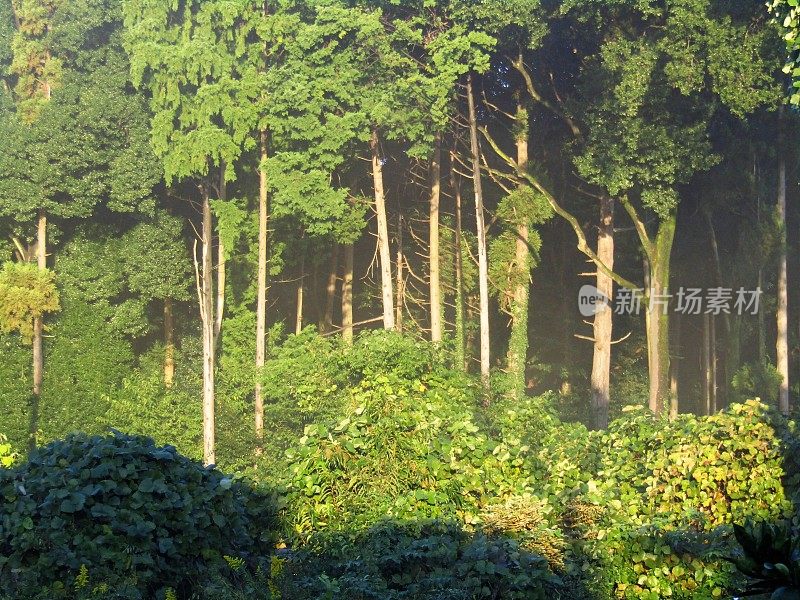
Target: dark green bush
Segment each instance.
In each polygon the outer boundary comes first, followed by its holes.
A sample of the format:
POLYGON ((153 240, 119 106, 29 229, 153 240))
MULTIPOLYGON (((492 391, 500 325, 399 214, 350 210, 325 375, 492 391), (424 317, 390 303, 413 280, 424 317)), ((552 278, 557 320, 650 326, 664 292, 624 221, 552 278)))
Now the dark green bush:
POLYGON ((514 541, 507 538, 468 533, 458 524, 440 521, 408 523, 389 522, 379 523, 359 533, 321 536, 311 540, 308 548, 292 556, 285 564, 281 598, 290 599, 407 600, 469 600, 501 598, 505 600, 553 598, 560 586, 560 580, 551 573, 544 559, 523 549, 514 541))
POLYGON ((73 589, 83 566, 93 580, 112 587, 125 585, 138 591, 145 598, 154 598, 170 586, 184 598, 195 586, 202 586, 209 574, 226 568, 226 556, 251 562, 270 551, 270 532, 275 530, 274 515, 270 499, 237 481, 180 455, 171 446, 157 447, 151 439, 117 434, 103 437, 70 436, 31 453, 27 461, 7 470, 0 470, 0 592, 22 599, 48 589, 55 596, 59 590, 73 589))
POLYGON ((760 594, 769 596, 771 600, 800 600, 800 533, 787 521, 773 524, 762 521, 757 523, 750 523, 744 526, 734 525, 736 541, 741 545, 741 553, 731 559, 738 570, 748 578, 748 584, 743 593, 748 596, 760 594))

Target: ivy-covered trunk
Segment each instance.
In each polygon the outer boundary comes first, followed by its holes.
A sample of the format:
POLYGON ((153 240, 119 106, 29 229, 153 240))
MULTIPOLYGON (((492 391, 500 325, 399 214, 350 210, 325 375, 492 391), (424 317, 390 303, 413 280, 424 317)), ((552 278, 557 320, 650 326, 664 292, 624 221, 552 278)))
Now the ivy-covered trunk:
MULTIPOLYGON (((517 227, 517 234, 515 246, 513 287, 510 300, 511 328, 507 358, 507 367, 514 383, 514 393, 520 398, 525 394, 526 380, 526 368, 528 348, 528 325, 531 263, 529 245, 529 227, 527 222, 518 222, 517 227)), ((516 121, 517 133, 516 137, 517 167, 521 173, 527 169, 529 159, 528 136, 528 112, 520 101, 517 108, 516 121)))
MULTIPOLYGON (((591 390, 595 429, 605 429, 608 425, 608 418, 610 395, 610 372, 613 325, 613 313, 610 306, 604 306, 594 315, 593 328, 593 336, 594 344, 591 377, 591 390)), ((614 267, 614 200, 610 197, 603 197, 600 201, 600 222, 597 245, 597 257, 612 271, 614 267)), ((598 268, 596 278, 596 286, 599 293, 610 300, 613 295, 613 281, 609 275, 598 268)))
POLYGON ((669 403, 670 388, 669 313, 666 304, 669 292, 670 260, 676 225, 676 216, 674 212, 661 221, 649 256, 649 287, 645 291, 646 297, 646 324, 648 355, 649 387, 649 408, 655 415, 660 415, 669 403))
POLYGON ((381 285, 384 329, 391 330, 395 328, 395 318, 393 306, 393 298, 390 249, 382 167, 383 163, 380 154, 380 142, 377 128, 373 128, 370 143, 375 208, 377 219, 377 232, 381 278, 381 285))

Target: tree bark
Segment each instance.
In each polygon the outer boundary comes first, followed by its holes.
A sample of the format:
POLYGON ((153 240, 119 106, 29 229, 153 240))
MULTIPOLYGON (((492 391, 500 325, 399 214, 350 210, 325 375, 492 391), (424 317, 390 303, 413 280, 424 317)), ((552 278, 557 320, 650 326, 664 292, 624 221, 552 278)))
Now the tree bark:
MULTIPOLYGON (((37 400, 41 396, 43 377, 44 364, 43 345, 43 319, 41 316, 34 319, 33 328, 32 366, 33 372, 33 394, 37 400)), ((38 214, 37 225, 37 236, 36 255, 38 268, 42 270, 46 269, 46 235, 47 217, 44 210, 40 209, 38 214)))
MULTIPOLYGON (((220 336, 224 311, 226 286, 226 261, 224 244, 222 238, 218 236, 217 261, 217 279, 216 302, 216 308, 214 329, 215 343, 217 347, 221 341, 220 336)), ((220 167, 219 186, 218 185, 219 199, 223 201, 227 199, 227 183, 225 177, 225 163, 223 161, 220 167)))
POLYGON ((675 313, 674 325, 672 334, 673 348, 673 356, 670 365, 670 408, 669 417, 672 421, 678 416, 679 410, 679 388, 680 368, 682 351, 681 348, 681 313, 675 313))
POLYGON ((264 368, 266 353, 266 313, 267 291, 267 269, 268 213, 267 178, 265 167, 268 148, 268 135, 266 130, 261 130, 260 136, 259 193, 259 211, 257 285, 256 327, 256 354, 255 359, 256 375, 254 404, 255 414, 255 433, 260 446, 260 441, 263 437, 264 421, 264 406, 260 376, 260 371, 264 368))
POLYGON ((199 293, 203 334, 203 448, 204 464, 209 465, 215 463, 215 371, 215 331, 213 285, 213 251, 212 240, 213 234, 210 202, 207 189, 203 188, 202 221, 202 272, 199 293))
MULTIPOLYGON (((613 329, 613 310, 607 305, 602 307, 594 316, 593 327, 594 344, 591 377, 592 403, 594 411, 594 424, 597 429, 607 429, 609 417, 611 348, 613 329)), ((598 257, 610 269, 614 269, 614 200, 609 197, 603 197, 600 202, 600 224, 598 233, 597 250, 598 257)), ((613 296, 613 280, 605 273, 598 269, 596 276, 596 288, 602 295, 610 300, 613 296)))
POLYGON ((647 292, 646 324, 648 347, 649 389, 649 408, 655 415, 661 415, 669 399, 669 367, 670 363, 669 346, 669 313, 658 300, 665 298, 668 293, 670 274, 670 260, 676 225, 676 215, 673 214, 661 221, 653 244, 649 264, 649 284, 647 292))
MULTIPOLYGON (((528 329, 530 274, 531 267, 529 245, 529 228, 527 222, 519 222, 517 226, 517 236, 515 246, 514 268, 515 274, 511 302, 511 330, 507 358, 507 368, 514 381, 514 389, 517 397, 521 398, 525 395, 526 381, 526 370, 528 347, 528 329)), ((518 136, 516 136, 517 168, 521 173, 527 169, 529 159, 528 136, 528 112, 519 100, 516 115, 518 136)))
POLYGON ((455 156, 455 150, 450 151, 450 182, 454 196, 455 228, 454 237, 455 313, 455 365, 460 370, 467 371, 466 358, 466 332, 463 283, 462 224, 462 205, 461 188, 455 168, 456 161, 455 156))
POLYGON ((352 243, 345 245, 344 269, 343 273, 342 294, 342 336, 345 343, 352 344, 353 338, 353 294, 354 248, 352 243))
POLYGON ((296 310, 295 331, 295 335, 299 335, 301 333, 303 326, 303 308, 304 292, 305 270, 305 256, 301 257, 300 272, 300 276, 297 282, 296 295, 296 310))
POLYGON ((711 390, 712 384, 711 363, 710 314, 703 314, 703 337, 702 360, 702 367, 704 378, 703 398, 704 402, 704 412, 707 416, 711 414, 711 390))
MULTIPOLYGON (((776 311, 777 331, 776 347, 777 367, 778 372, 782 379, 779 387, 778 404, 779 410, 787 416, 789 412, 789 384, 788 335, 788 301, 786 215, 786 164, 782 139, 778 149, 779 159, 778 169, 779 173, 777 207, 779 225, 781 229, 779 244, 779 268, 777 290, 777 307, 776 311)), ((783 108, 779 119, 779 128, 783 129, 783 108)))
POLYGON ((174 322, 173 309, 173 299, 168 297, 164 299, 164 342, 165 346, 164 357, 164 383, 166 388, 171 388, 174 382, 175 364, 174 322))
POLYGON ((324 333, 330 332, 333 328, 334 306, 338 276, 339 260, 339 244, 333 244, 330 266, 326 287, 326 301, 324 314, 320 329, 324 333))
POLYGON ((429 214, 429 254, 430 282, 429 280, 431 338, 432 342, 437 343, 442 341, 442 305, 441 294, 439 221, 440 213, 441 167, 441 134, 437 133, 435 137, 434 153, 430 165, 430 191, 429 214))
POLYGON ((381 283, 384 329, 391 330, 395 328, 395 317, 394 313, 391 268, 391 260, 389 242, 387 217, 381 157, 380 152, 379 134, 377 128, 373 128, 370 143, 374 189, 375 207, 377 219, 379 257, 381 276, 381 283))
POLYGON ((399 332, 403 332, 404 291, 405 292, 404 264, 405 260, 404 251, 402 214, 398 210, 397 219, 397 241, 396 264, 396 285, 395 294, 396 292, 395 307, 396 312, 395 321, 395 329, 399 332))
POLYGON ((490 341, 489 318, 488 267, 487 246, 480 167, 480 150, 479 146, 472 72, 467 77, 467 88, 470 134, 471 144, 473 180, 475 199, 477 241, 478 247, 480 312, 480 366, 481 382, 486 393, 483 401, 488 401, 488 393, 490 386, 490 341))
POLYGON ((711 386, 710 390, 711 408, 711 414, 717 413, 718 395, 718 383, 717 368, 718 362, 717 353, 716 330, 716 320, 714 316, 710 314, 710 350, 710 366, 711 386))

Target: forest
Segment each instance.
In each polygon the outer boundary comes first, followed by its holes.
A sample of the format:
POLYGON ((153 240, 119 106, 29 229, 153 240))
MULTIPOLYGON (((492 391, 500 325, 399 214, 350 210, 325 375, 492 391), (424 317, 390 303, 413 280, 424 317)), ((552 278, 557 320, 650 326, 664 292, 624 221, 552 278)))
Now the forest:
POLYGON ((0 600, 89 599, 440 600, 734 598, 800 599, 800 285, 800 178, 800 7, 795 0, 284 0, 0 0, 0 600))

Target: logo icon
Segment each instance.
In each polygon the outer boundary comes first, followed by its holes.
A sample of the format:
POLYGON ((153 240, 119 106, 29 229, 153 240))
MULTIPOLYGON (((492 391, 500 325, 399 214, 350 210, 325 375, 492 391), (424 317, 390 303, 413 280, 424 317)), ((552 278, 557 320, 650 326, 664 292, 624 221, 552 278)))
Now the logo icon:
POLYGON ((610 309, 610 299, 599 291, 595 286, 586 284, 581 287, 578 294, 578 307, 582 316, 587 317, 593 316, 606 309, 610 309))

